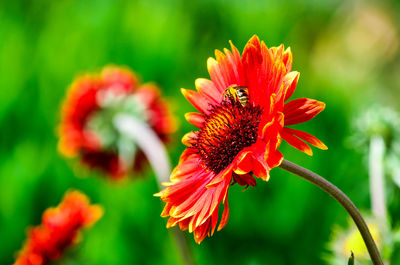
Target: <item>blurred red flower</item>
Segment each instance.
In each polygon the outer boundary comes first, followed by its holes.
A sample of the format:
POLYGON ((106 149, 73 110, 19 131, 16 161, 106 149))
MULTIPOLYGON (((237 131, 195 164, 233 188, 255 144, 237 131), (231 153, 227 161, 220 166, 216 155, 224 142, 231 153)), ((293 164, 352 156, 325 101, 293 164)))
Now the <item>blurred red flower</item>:
POLYGON ((59 259, 66 248, 78 241, 80 230, 90 226, 99 220, 103 214, 103 209, 98 205, 91 205, 86 195, 78 191, 68 191, 65 195, 61 203, 55 208, 50 208, 45 211, 42 217, 42 225, 30 228, 28 232, 28 238, 23 248, 19 253, 14 265, 43 265, 59 259))
POLYGON ((214 233, 217 224, 219 206, 221 202, 225 204, 224 211, 218 229, 222 229, 227 222, 229 213, 228 199, 228 186, 236 182, 240 185, 255 186, 256 182, 254 176, 268 181, 270 169, 279 166, 283 159, 281 152, 277 150, 282 138, 294 147, 312 156, 311 148, 304 141, 321 149, 327 148, 321 141, 307 133, 286 127, 310 120, 325 108, 325 104, 312 99, 302 98, 286 102, 295 90, 299 76, 299 72, 292 72, 292 54, 289 48, 285 50, 283 46, 269 48, 254 35, 245 47, 242 56, 231 42, 231 51, 224 49, 224 53, 216 49, 216 60, 209 57, 207 64, 211 80, 197 79, 195 83, 197 91, 182 90, 183 95, 202 113, 187 113, 186 118, 190 123, 199 128, 199 131, 189 133, 183 137, 182 142, 189 147, 183 152, 178 165, 171 174, 171 182, 164 184, 166 188, 157 194, 166 204, 162 213, 163 217, 170 216, 166 227, 179 225, 182 230, 189 229, 189 232, 194 232, 195 242, 200 243, 206 236, 214 233))
POLYGON ((139 84, 136 75, 128 69, 114 66, 106 66, 100 74, 84 75, 74 81, 63 104, 61 122, 59 130, 60 134, 59 149, 61 153, 68 157, 80 157, 82 163, 91 168, 99 169, 114 179, 120 179, 127 175, 130 170, 140 171, 144 164, 144 156, 138 149, 126 150, 125 157, 122 157, 120 147, 125 148, 136 145, 120 135, 113 125, 113 118, 116 113, 123 113, 136 116, 147 123, 156 133, 162 141, 166 142, 170 134, 176 130, 175 121, 165 100, 161 98, 159 88, 153 84, 139 84))

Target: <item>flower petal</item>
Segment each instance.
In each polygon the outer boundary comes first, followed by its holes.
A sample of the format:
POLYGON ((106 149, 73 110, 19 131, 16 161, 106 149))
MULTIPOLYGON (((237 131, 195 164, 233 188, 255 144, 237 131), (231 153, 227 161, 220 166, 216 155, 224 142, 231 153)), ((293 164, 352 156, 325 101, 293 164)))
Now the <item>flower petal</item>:
POLYGON ((222 94, 225 89, 230 85, 225 79, 223 74, 220 68, 218 63, 215 59, 210 57, 207 61, 207 65, 208 71, 210 75, 211 79, 214 83, 216 87, 219 91, 222 94))
POLYGON ((252 163, 253 158, 252 160, 251 152, 249 151, 242 151, 237 157, 235 160, 236 167, 235 165, 234 170, 235 173, 240 175, 248 173, 253 170, 252 169, 253 166, 252 163))
POLYGON ((202 128, 204 123, 205 119, 203 115, 199 113, 195 113, 191 112, 193 113, 186 113, 185 115, 185 119, 190 123, 198 128, 202 128))
POLYGON ((284 77, 283 82, 285 87, 284 90, 284 101, 287 101, 292 95, 297 85, 300 74, 300 73, 295 71, 289 73, 284 77))
POLYGON ((246 86, 248 87, 250 99, 253 102, 257 105, 261 105, 260 103, 264 99, 265 93, 265 89, 261 89, 260 85, 260 81, 259 74, 261 70, 261 66, 263 61, 263 57, 261 51, 259 40, 257 36, 253 36, 246 45, 243 52, 242 59, 242 63, 246 80, 246 86))
MULTIPOLYGON (((161 199, 167 203, 162 215, 169 215, 170 219, 167 226, 174 226, 179 223, 182 228, 187 228, 190 232, 194 232, 196 242, 199 243, 204 239, 206 235, 211 233, 215 228, 218 217, 218 207, 220 203, 226 202, 228 189, 232 176, 232 169, 228 168, 216 175, 211 171, 207 170, 201 163, 198 156, 197 158, 194 154, 177 167, 181 167, 189 162, 190 164, 189 168, 196 170, 189 173, 181 171, 174 171, 175 174, 183 173, 186 176, 175 176, 175 181, 168 183, 166 189, 155 196, 161 196, 161 199), (214 185, 209 186, 207 185, 215 181, 214 185), (191 163, 197 160, 197 165, 191 163)), ((224 218, 227 218, 225 214, 224 218)))
POLYGON ((146 106, 148 106, 158 98, 160 97, 160 92, 158 87, 151 83, 147 83, 142 85, 135 91, 135 96, 146 106))
POLYGON ((291 134, 290 134, 284 130, 281 133, 282 138, 292 146, 297 149, 307 154, 308 155, 312 156, 313 154, 312 150, 311 150, 310 146, 309 146, 301 140, 291 134))
POLYGON ((285 126, 297 124, 305 122, 313 118, 322 111, 325 107, 325 103, 316 100, 305 98, 301 98, 299 99, 293 100, 285 104, 283 112, 285 116, 285 126))
POLYGON ((135 75, 130 69, 121 67, 113 66, 108 66, 104 68, 103 69, 101 73, 101 78, 104 85, 104 88, 111 88, 117 86, 123 90, 120 92, 130 92, 135 89, 138 82, 138 81, 135 75))
POLYGON ((220 102, 222 97, 222 93, 216 88, 213 82, 207 79, 201 78, 199 78, 195 80, 195 86, 198 92, 199 92, 202 94, 207 96, 210 100, 211 101, 215 103, 219 103, 220 102))
POLYGON ((241 174, 243 175, 233 174, 234 182, 238 183, 238 185, 243 186, 256 186, 256 181, 252 174, 250 173, 246 174, 241 174))
POLYGON ((328 148, 325 144, 318 139, 312 135, 302 131, 297 130, 290 128, 285 127, 283 130, 288 133, 298 137, 299 138, 305 141, 318 148, 323 150, 327 150, 328 148))
POLYGON ((212 104, 212 103, 209 99, 209 98, 202 94, 198 92, 190 90, 184 89, 182 87, 181 91, 184 96, 196 109, 205 114, 208 114, 209 112, 210 107, 212 104))
POLYGON ((290 47, 289 47, 284 51, 283 56, 283 58, 282 59, 286 67, 288 73, 289 72, 290 72, 292 68, 293 58, 293 57, 290 47))
POLYGON ((271 139, 276 138, 278 133, 283 127, 284 119, 284 115, 282 112, 278 112, 277 114, 270 122, 266 123, 262 129, 261 133, 261 137, 264 139, 271 139))
POLYGON ((238 74, 236 67, 238 66, 234 65, 237 62, 232 62, 229 57, 225 54, 218 50, 216 50, 215 53, 216 59, 218 63, 226 84, 230 85, 233 84, 240 84, 240 82, 238 74))
POLYGON ((227 57, 230 62, 235 80, 236 80, 236 84, 240 85, 244 85, 245 84, 245 80, 243 70, 240 54, 236 47, 235 47, 231 41, 229 41, 231 47, 231 51, 227 50, 229 49, 224 49, 224 51, 227 57))
POLYGON ((191 132, 187 133, 183 136, 181 141, 182 141, 183 144, 189 147, 192 145, 193 139, 195 139, 197 135, 196 132, 191 132))
POLYGON ((228 202, 226 202, 222 217, 219 225, 217 229, 217 231, 219 231, 224 228, 228 220, 229 216, 229 206, 228 202))
POLYGON ((42 216, 42 221, 41 225, 30 228, 27 233, 28 237, 14 264, 47 264, 60 259, 67 248, 79 241, 79 236, 83 228, 90 227, 102 217, 103 213, 103 208, 98 205, 91 205, 88 196, 78 191, 75 190, 71 191, 67 191, 61 203, 56 207, 46 209, 42 216))
MULTIPOLYGON (((278 57, 274 58, 274 49, 270 50, 263 41, 261 43, 257 36, 254 36, 245 46, 242 57, 242 62, 246 80, 246 84, 249 90, 250 101, 257 105, 269 108, 270 104, 270 96, 275 93, 277 101, 275 104, 282 104, 283 97, 282 95, 284 90, 283 79, 287 72, 286 66, 283 60, 282 54, 278 57)), ((282 45, 281 49, 283 49, 282 45)))
POLYGON ((282 162, 283 158, 282 154, 276 149, 276 144, 272 141, 265 143, 263 140, 259 139, 256 143, 251 146, 244 149, 244 151, 250 151, 251 153, 252 159, 247 157, 248 161, 251 159, 252 169, 251 171, 254 173, 255 177, 261 178, 262 180, 267 181, 269 180, 269 171, 273 168, 278 166, 282 162))

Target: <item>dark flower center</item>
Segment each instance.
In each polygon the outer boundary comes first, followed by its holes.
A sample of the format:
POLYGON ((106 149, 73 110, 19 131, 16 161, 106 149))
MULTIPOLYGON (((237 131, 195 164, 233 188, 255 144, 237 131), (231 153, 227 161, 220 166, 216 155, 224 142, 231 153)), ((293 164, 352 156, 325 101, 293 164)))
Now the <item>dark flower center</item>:
POLYGON ((205 121, 204 126, 201 131, 197 132, 197 136, 193 142, 193 147, 197 149, 205 166, 217 174, 229 165, 240 151, 256 142, 258 134, 258 128, 262 112, 262 108, 251 103, 246 104, 246 106, 242 106, 240 102, 231 98, 229 98, 217 106, 213 106, 209 114, 205 116, 205 121))

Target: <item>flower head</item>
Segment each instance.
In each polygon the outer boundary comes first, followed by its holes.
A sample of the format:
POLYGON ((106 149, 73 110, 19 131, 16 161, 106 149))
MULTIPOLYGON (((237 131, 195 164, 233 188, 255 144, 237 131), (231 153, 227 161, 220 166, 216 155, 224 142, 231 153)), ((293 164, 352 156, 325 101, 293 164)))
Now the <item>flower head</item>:
POLYGON ((76 79, 72 84, 62 108, 62 118, 60 128, 60 136, 59 149, 65 156, 72 157, 79 156, 83 164, 101 170, 115 179, 121 178, 128 174, 130 170, 139 170, 143 167, 144 156, 130 138, 118 131, 113 122, 114 117, 120 113, 131 115, 148 124, 164 142, 168 140, 168 136, 175 130, 175 122, 171 114, 166 101, 161 98, 159 88, 153 84, 139 84, 135 74, 128 69, 111 66, 103 68, 100 74, 84 75, 76 79))
POLYGON ((78 241, 81 229, 88 227, 95 223, 102 216, 103 212, 102 208, 97 205, 91 205, 86 195, 78 191, 68 191, 65 195, 61 203, 55 208, 50 208, 45 211, 42 217, 42 224, 38 226, 29 229, 28 234, 28 238, 22 250, 19 253, 15 265, 44 265, 51 261, 58 260, 66 248, 78 241))
POLYGON ((327 147, 312 135, 285 126, 306 122, 324 110, 325 104, 312 99, 302 98, 286 102, 294 92, 299 76, 299 72, 292 72, 292 54, 289 48, 285 50, 283 46, 269 48, 254 35, 246 45, 242 55, 231 42, 231 50, 224 49, 224 53, 216 50, 216 59, 209 57, 207 64, 211 80, 197 79, 195 83, 197 91, 193 91, 182 89, 182 93, 200 113, 186 113, 186 119, 200 130, 183 136, 182 142, 188 147, 181 156, 178 166, 172 171, 171 182, 164 184, 166 188, 158 194, 166 204, 161 216, 170 216, 167 227, 179 224, 180 228, 194 233, 195 241, 199 243, 207 236, 214 233, 218 220, 218 212, 221 201, 225 206, 218 230, 222 229, 227 222, 229 213, 228 199, 228 189, 230 184, 237 183, 241 185, 256 186, 255 177, 268 181, 270 169, 279 166, 283 158, 281 152, 277 150, 282 138, 294 147, 310 155, 312 154, 311 147, 303 141, 322 149, 327 147))

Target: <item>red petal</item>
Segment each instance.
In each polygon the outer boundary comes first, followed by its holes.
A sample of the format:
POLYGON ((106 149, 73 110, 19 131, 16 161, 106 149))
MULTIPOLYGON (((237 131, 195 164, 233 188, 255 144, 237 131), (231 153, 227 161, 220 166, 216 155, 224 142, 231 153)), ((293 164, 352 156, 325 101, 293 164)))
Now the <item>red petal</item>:
POLYGON ((187 133, 183 136, 181 141, 182 141, 183 144, 189 147, 192 146, 193 139, 195 139, 197 135, 195 132, 191 132, 187 133))
POLYGON ((194 232, 196 242, 199 243, 209 234, 214 230, 217 223, 218 215, 218 205, 225 202, 230 182, 231 182, 232 172, 231 168, 226 169, 217 175, 203 167, 200 162, 198 157, 194 156, 188 156, 187 160, 183 160, 181 164, 174 170, 174 174, 185 174, 185 176, 174 176, 174 181, 167 184, 167 188, 158 194, 166 204, 163 214, 170 214, 170 219, 167 225, 172 226, 179 224, 181 228, 189 229, 189 232, 194 232), (182 170, 187 163, 190 163, 188 167, 190 174, 182 170), (197 165, 193 164, 197 159, 197 165))
POLYGON ((196 243, 200 244, 204 239, 207 235, 209 233, 211 224, 210 220, 209 220, 197 228, 194 232, 194 238, 196 243))
POLYGON ((81 232, 82 228, 93 225, 103 215, 103 208, 97 205, 91 205, 87 196, 78 191, 67 191, 61 203, 56 208, 49 208, 42 214, 42 224, 38 226, 28 229, 28 237, 23 248, 18 254, 17 261, 13 264, 43 264, 54 261, 60 258, 65 250, 67 248, 79 240, 78 236, 81 232))
POLYGON ((231 164, 228 168, 224 169, 224 171, 219 173, 219 174, 215 176, 213 180, 209 182, 206 186, 208 188, 212 188, 212 187, 217 185, 221 182, 225 180, 227 177, 227 175, 232 173, 232 168, 231 164))
POLYGON ((283 82, 285 87, 284 90, 284 101, 288 100, 292 95, 297 85, 300 74, 299 72, 290 72, 284 77, 283 82))
POLYGON ((235 165, 234 170, 234 172, 239 175, 249 173, 251 170, 252 172, 252 160, 251 152, 249 151, 242 151, 237 157, 235 160, 236 167, 235 165))
POLYGON ((277 137, 277 133, 282 130, 284 119, 284 115, 282 112, 278 112, 276 116, 270 122, 266 123, 262 129, 261 134, 262 138, 267 141, 267 140, 272 139, 277 137))
POLYGON ((136 88, 137 83, 137 79, 132 71, 127 68, 123 68, 114 66, 107 66, 102 70, 101 75, 102 82, 105 88, 107 88, 114 89, 111 87, 120 86, 125 92, 129 92, 136 88))
POLYGON ((208 71, 210 75, 211 79, 214 83, 216 87, 219 91, 222 94, 225 89, 230 85, 227 80, 225 80, 224 76, 220 68, 218 63, 215 59, 210 57, 207 61, 207 65, 208 71))
POLYGON ((270 177, 269 173, 269 169, 267 164, 266 161, 254 160, 253 172, 256 177, 260 178, 265 181, 268 181, 270 177))
MULTIPOLYGON (((218 50, 215 51, 215 55, 216 59, 210 57, 207 61, 207 66, 212 82, 204 84, 206 86, 211 87, 214 92, 208 92, 203 89, 202 88, 202 92, 213 98, 218 102, 220 102, 222 98, 223 91, 228 87, 233 84, 244 85, 244 78, 240 56, 240 55, 235 46, 230 42, 232 50, 232 52, 224 48, 224 53, 218 50)), ((199 86, 200 90, 202 87, 200 84, 199 86)), ((197 80, 196 85, 197 87, 197 80)))
POLYGON ((273 94, 277 94, 276 98, 280 102, 275 102, 274 107, 277 103, 282 104, 280 101, 284 99, 282 95, 284 89, 282 81, 284 76, 286 75, 286 66, 282 60, 282 56, 275 58, 264 42, 260 43, 258 38, 254 37, 247 43, 243 53, 242 60, 244 70, 246 77, 246 84, 249 90, 250 100, 256 104, 264 107, 268 109, 270 105, 270 96, 273 94))
POLYGON ((229 213, 230 211, 228 202, 227 201, 223 212, 223 213, 220 223, 217 229, 217 231, 219 231, 224 228, 227 222, 229 217, 229 213))
MULTIPOLYGON (((215 53, 216 59, 219 65, 220 69, 226 84, 230 85, 233 84, 240 84, 240 82, 238 74, 236 67, 236 62, 232 62, 230 58, 219 50, 216 50, 215 53)), ((229 50, 228 53, 226 54, 229 54, 229 50)))
POLYGON ((303 140, 318 148, 323 150, 327 150, 328 148, 325 144, 318 139, 312 135, 302 131, 297 130, 290 128, 285 127, 283 130, 288 133, 298 137, 303 140))
POLYGON ((297 124, 305 122, 313 118, 322 111, 325 107, 325 103, 316 100, 305 98, 301 98, 299 99, 293 100, 289 102, 284 105, 285 126, 297 124))
POLYGON ((198 128, 202 128, 204 123, 205 119, 203 115, 199 113, 186 113, 185 115, 185 119, 190 123, 198 128))
POLYGON ((283 58, 282 59, 284 63, 286 66, 286 67, 288 74, 291 70, 292 69, 293 57, 290 47, 288 47, 283 54, 283 58))
POLYGON ((150 105, 153 102, 158 98, 160 97, 160 92, 158 88, 152 84, 144 84, 138 88, 135 92, 135 95, 140 101, 142 103, 146 106, 150 105))
POLYGON ((170 176, 171 181, 177 181, 180 179, 188 177, 196 171, 198 167, 199 161, 199 160, 198 156, 194 154, 189 152, 189 149, 186 149, 181 156, 179 164, 174 169, 171 174, 171 178, 170 176))
POLYGON ((207 97, 200 93, 195 91, 189 90, 187 90, 182 88, 181 91, 184 96, 196 109, 205 114, 208 114, 209 112, 210 106, 212 103, 207 97))
POLYGON ((216 88, 213 82, 207 79, 201 78, 199 78, 195 80, 195 86, 198 91, 202 94, 208 97, 210 100, 211 101, 215 103, 219 103, 220 102, 222 97, 222 93, 216 88))
MULTIPOLYGON (((266 105, 265 98, 267 91, 263 88, 267 87, 265 81, 262 88, 261 85, 260 76, 261 68, 263 61, 263 57, 261 53, 261 49, 260 44, 258 39, 255 35, 246 45, 244 49, 242 57, 242 61, 244 72, 246 79, 246 86, 248 87, 249 91, 250 100, 257 105, 266 105)), ((264 76, 269 73, 267 70, 264 76)))
POLYGON ((240 53, 230 40, 230 44, 232 52, 231 53, 228 49, 224 49, 224 51, 227 56, 228 60, 229 60, 232 67, 232 69, 236 82, 236 84, 245 84, 245 80, 243 70, 240 53))
POLYGON ((216 227, 218 222, 219 216, 218 217, 219 213, 219 206, 217 206, 213 213, 208 221, 208 222, 212 223, 210 224, 211 226, 211 231, 210 235, 212 236, 214 234, 215 230, 216 227))
POLYGON ((285 130, 281 132, 281 134, 282 138, 292 146, 297 149, 311 156, 313 154, 311 149, 310 146, 309 146, 301 140, 292 135, 288 133, 285 130))
POLYGON ((275 59, 276 60, 280 60, 284 63, 287 72, 290 72, 292 67, 293 58, 290 47, 285 50, 283 45, 278 46, 280 47, 274 47, 270 48, 270 51, 273 55, 275 59))
POLYGON ((271 150, 269 152, 267 156, 267 163, 269 168, 271 169, 277 167, 281 164, 283 160, 283 156, 281 152, 277 150, 275 146, 271 146, 271 150))
POLYGON ((249 174, 238 175, 236 174, 233 175, 234 180, 239 184, 237 185, 244 186, 256 186, 256 181, 252 174, 249 173, 249 174))
POLYGON ((283 158, 282 154, 277 150, 273 140, 267 143, 259 139, 256 143, 251 146, 244 149, 244 151, 251 151, 252 158, 252 171, 256 177, 260 178, 266 181, 270 180, 269 179, 269 171, 280 164, 283 158))

